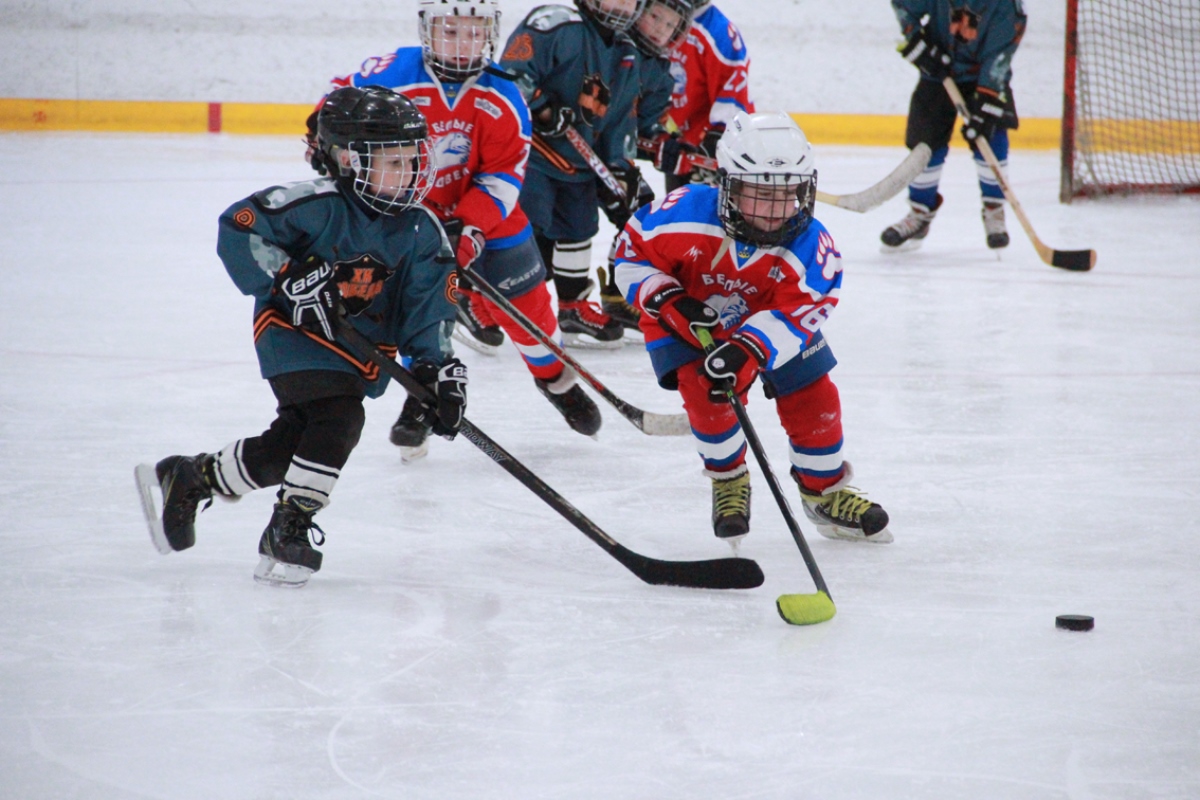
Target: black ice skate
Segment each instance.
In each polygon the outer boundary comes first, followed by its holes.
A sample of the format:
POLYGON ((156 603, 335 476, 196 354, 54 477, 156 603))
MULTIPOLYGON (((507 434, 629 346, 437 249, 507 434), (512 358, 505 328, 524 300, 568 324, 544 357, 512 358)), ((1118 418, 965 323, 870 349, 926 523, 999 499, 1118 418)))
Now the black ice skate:
MULTIPOLYGON (((598 271, 602 287, 600 294, 600 310, 622 325, 625 329, 641 333, 639 323, 641 314, 638 310, 627 302, 612 280, 611 276, 606 280, 605 270, 601 267, 598 271)), ((611 262, 609 268, 611 274, 612 267, 611 262)))
POLYGON ((904 252, 917 249, 928 234, 930 225, 943 201, 942 195, 938 194, 933 209, 910 200, 910 211, 903 219, 885 229, 881 234, 884 252, 904 252))
POLYGON ((135 468, 135 477, 153 544, 160 553, 167 554, 192 547, 195 542, 194 522, 199 504, 205 501, 205 509, 212 503, 213 489, 205 474, 211 463, 213 456, 206 454, 200 454, 194 457, 173 455, 163 459, 154 466, 142 464, 135 468), (161 518, 156 508, 153 491, 156 487, 162 495, 161 518))
POLYGON ((564 368, 563 374, 553 382, 535 378, 535 383, 538 389, 561 414, 572 429, 584 435, 595 436, 602 424, 602 417, 596 404, 582 389, 576 381, 574 373, 568 368, 564 368))
POLYGON ((463 285, 458 289, 457 322, 452 337, 473 349, 487 355, 494 355, 505 340, 504 334, 484 306, 482 296, 472 289, 463 285))
POLYGON ((858 490, 847 486, 854 473, 847 462, 843 478, 835 485, 819 492, 808 489, 801 483, 796 471, 791 473, 798 484, 806 516, 814 523, 819 533, 826 538, 877 543, 891 543, 894 539, 887 527, 889 520, 887 513, 881 506, 866 499, 858 490))
POLYGON ((734 545, 749 532, 751 489, 749 472, 745 471, 733 478, 720 478, 712 477, 712 519, 714 534, 719 538, 729 541, 734 545))
POLYGON ((1000 249, 1009 246, 1010 239, 1006 229, 1004 205, 1002 201, 985 200, 982 206, 981 215, 985 229, 987 246, 991 249, 1000 249))
POLYGON ((314 549, 309 540, 309 530, 314 531, 322 537, 316 544, 324 543, 324 534, 311 518, 322 507, 314 501, 304 497, 293 496, 284 501, 276 503, 272 517, 260 540, 259 547, 260 561, 254 573, 255 580, 266 584, 298 588, 304 586, 312 574, 320 569, 322 562, 322 554, 314 549))
POLYGON ((589 280, 586 289, 574 300, 559 300, 558 322, 563 338, 564 344, 575 347, 597 349, 613 349, 621 347, 624 328, 622 324, 600 309, 596 304, 587 300, 595 284, 589 280))
POLYGON ((426 456, 428 452, 428 440, 429 428, 420 421, 421 403, 410 395, 406 400, 401 413, 391 429, 389 437, 390 441, 400 448, 402 463, 410 463, 426 456))

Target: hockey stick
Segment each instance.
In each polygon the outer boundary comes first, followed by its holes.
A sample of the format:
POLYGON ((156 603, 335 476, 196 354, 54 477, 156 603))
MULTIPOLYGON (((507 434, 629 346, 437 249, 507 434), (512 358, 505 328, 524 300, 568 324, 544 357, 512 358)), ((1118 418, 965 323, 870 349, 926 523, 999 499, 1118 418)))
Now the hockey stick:
POLYGON ((674 436, 687 435, 691 429, 686 414, 659 414, 645 411, 630 404, 618 397, 572 357, 547 334, 526 316, 470 266, 463 270, 472 281, 476 288, 498 306, 529 334, 535 338, 564 364, 572 369, 624 417, 640 430, 651 436, 674 436))
MULTIPOLYGON (((1091 249, 1070 251, 1056 250, 1043 243, 1037 235, 1005 176, 987 140, 982 137, 975 137, 974 144, 991 169, 1005 197, 1009 202, 1020 223, 1041 259, 1045 264, 1071 271, 1088 271, 1096 264, 1097 252, 1091 249)), ((970 120, 970 112, 960 91, 950 76, 943 79, 943 85, 951 99, 960 117, 966 122, 970 120)))
MULTIPOLYGON (((648 584, 681 586, 693 588, 730 589, 754 588, 762 584, 764 577, 761 569, 755 561, 742 558, 726 558, 701 561, 668 561, 650 558, 627 549, 613 539, 524 465, 464 417, 460 431, 463 436, 620 563, 648 584)), ((359 332, 342 319, 338 328, 339 339, 355 353, 375 364, 413 396, 424 401, 433 401, 432 393, 406 369, 384 354, 359 332)))
MULTIPOLYGON (((931 156, 931 149, 926 143, 919 143, 889 175, 870 187, 854 194, 840 195, 817 191, 815 200, 859 213, 871 210, 895 196, 923 171, 931 156)), ((699 153, 681 153, 680 158, 690 168, 697 168, 715 173, 719 167, 716 159, 699 153)), ((648 148, 651 144, 650 140, 639 140, 639 144, 648 148)))
POLYGON ((623 201, 627 198, 625 187, 618 181, 609 168, 586 141, 574 126, 568 125, 565 130, 565 136, 576 151, 587 163, 589 167, 612 193, 623 201))
MULTIPOLYGON (((745 407, 730 385, 724 389, 727 400, 732 407, 794 540, 799 548, 817 590, 816 594, 787 594, 777 597, 776 606, 779 614, 787 623, 795 625, 809 625, 831 620, 837 611, 810 549, 774 473, 771 468, 764 449, 752 425, 745 407)), ((700 328, 697 335, 706 353, 715 349, 715 343, 709 331, 700 328)))

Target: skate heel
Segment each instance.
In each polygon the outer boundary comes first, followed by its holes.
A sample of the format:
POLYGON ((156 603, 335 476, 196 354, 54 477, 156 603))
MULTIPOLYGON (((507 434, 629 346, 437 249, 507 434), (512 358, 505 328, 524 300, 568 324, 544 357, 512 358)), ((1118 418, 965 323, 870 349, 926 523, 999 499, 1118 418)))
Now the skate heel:
POLYGON ((305 586, 313 572, 310 568, 300 565, 286 563, 267 555, 260 555, 260 560, 254 571, 253 577, 256 582, 271 586, 289 588, 299 588, 305 586))

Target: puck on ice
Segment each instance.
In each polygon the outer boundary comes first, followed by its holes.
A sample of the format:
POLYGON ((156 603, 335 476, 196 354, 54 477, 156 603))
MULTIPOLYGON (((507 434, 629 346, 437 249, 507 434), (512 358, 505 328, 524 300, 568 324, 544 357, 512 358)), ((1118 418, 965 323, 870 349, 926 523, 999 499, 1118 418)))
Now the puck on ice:
POLYGON ((1056 627, 1060 629, 1075 631, 1086 631, 1094 629, 1094 617, 1086 615, 1064 614, 1056 617, 1056 627))

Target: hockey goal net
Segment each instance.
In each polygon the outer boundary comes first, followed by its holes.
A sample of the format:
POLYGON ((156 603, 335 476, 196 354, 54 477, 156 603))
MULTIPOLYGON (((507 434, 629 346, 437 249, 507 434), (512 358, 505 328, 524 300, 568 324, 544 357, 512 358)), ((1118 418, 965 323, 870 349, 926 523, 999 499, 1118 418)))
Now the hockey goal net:
POLYGON ((1081 195, 1200 192, 1200 0, 1067 0, 1067 12, 1060 200, 1065 203, 1081 195))

